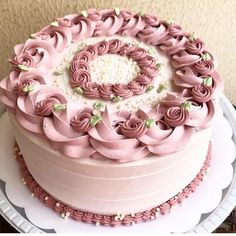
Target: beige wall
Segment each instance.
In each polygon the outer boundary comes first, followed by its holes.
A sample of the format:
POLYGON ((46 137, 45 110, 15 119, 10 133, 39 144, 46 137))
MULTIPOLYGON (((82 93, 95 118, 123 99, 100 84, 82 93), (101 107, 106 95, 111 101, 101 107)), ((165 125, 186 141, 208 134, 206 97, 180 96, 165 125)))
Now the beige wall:
POLYGON ((7 61, 11 54, 14 45, 24 41, 31 33, 35 32, 56 18, 63 15, 80 11, 83 9, 94 7, 100 8, 111 7, 124 7, 131 10, 138 11, 142 9, 148 12, 157 14, 163 19, 172 19, 183 26, 186 31, 193 32, 198 36, 202 37, 208 46, 209 50, 216 56, 219 66, 219 71, 225 82, 225 93, 235 105, 236 103, 236 12, 236 0, 0 0, 0 79, 8 74, 9 68, 7 61))

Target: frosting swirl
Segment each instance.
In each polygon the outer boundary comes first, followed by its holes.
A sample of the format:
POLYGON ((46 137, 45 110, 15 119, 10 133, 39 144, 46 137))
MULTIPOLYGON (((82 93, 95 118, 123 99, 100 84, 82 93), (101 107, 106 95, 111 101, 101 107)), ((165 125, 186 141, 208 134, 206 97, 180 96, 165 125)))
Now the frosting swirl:
POLYGON ((211 86, 206 86, 202 84, 200 84, 198 85, 193 88, 191 92, 193 97, 196 101, 204 103, 204 102, 208 102, 212 97, 213 93, 213 90, 211 86))
POLYGON ((198 39, 190 40, 188 41, 186 45, 186 49, 188 53, 195 54, 201 54, 205 49, 205 45, 203 41, 201 39, 197 38, 198 39))
POLYGON ((132 96, 133 94, 133 92, 129 89, 128 85, 120 84, 122 83, 116 83, 118 84, 114 84, 112 88, 113 92, 117 95, 123 98, 128 98, 132 96))
POLYGON ((166 114, 164 116, 164 121, 169 125, 172 127, 175 127, 180 126, 185 124, 189 118, 189 112, 185 109, 182 107, 170 107, 166 112, 166 114))
POLYGON ((140 95, 146 92, 147 86, 136 82, 137 81, 132 81, 128 84, 128 88, 132 91, 134 95, 140 95))
POLYGON ((99 90, 98 89, 98 85, 94 82, 86 82, 82 84, 83 94, 87 97, 93 99, 99 98, 100 96, 99 90))
POLYGON ((76 87, 81 86, 91 81, 91 77, 90 73, 87 70, 81 69, 77 70, 76 72, 72 73, 70 83, 73 88, 76 87))
POLYGON ((211 74, 214 70, 214 64, 212 60, 201 60, 197 62, 196 62, 194 66, 196 71, 199 73, 203 75, 207 75, 211 74))
POLYGON ((107 41, 103 40, 103 41, 97 43, 96 45, 98 52, 99 55, 103 55, 107 53, 108 53, 109 47, 109 43, 107 41))
POLYGON ((52 113, 53 109, 53 105, 58 104, 60 103, 59 99, 55 97, 49 97, 41 101, 37 102, 35 109, 36 114, 40 116, 50 116, 52 113))
POLYGON ((108 52, 114 54, 118 53, 118 52, 120 49, 122 45, 122 42, 118 39, 113 39, 109 41, 108 40, 109 48, 108 52))
POLYGON ((98 89, 102 98, 105 100, 111 100, 111 95, 113 94, 112 87, 114 85, 110 84, 102 84, 98 86, 98 89))

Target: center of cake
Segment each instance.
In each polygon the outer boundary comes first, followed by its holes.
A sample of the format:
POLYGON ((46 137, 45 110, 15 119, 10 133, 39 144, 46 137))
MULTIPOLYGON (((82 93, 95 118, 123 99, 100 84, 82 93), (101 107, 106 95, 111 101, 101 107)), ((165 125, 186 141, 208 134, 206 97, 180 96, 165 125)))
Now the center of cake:
POLYGON ((87 105, 92 105, 98 101, 110 106, 113 110, 126 109, 133 111, 137 110, 140 106, 149 105, 149 107, 155 106, 169 92, 173 89, 172 79, 173 73, 167 56, 162 53, 156 48, 139 41, 131 37, 123 37, 116 36, 107 38, 109 37, 90 38, 70 46, 58 58, 56 65, 50 72, 52 79, 52 85, 63 90, 69 96, 72 101, 80 101, 87 105))

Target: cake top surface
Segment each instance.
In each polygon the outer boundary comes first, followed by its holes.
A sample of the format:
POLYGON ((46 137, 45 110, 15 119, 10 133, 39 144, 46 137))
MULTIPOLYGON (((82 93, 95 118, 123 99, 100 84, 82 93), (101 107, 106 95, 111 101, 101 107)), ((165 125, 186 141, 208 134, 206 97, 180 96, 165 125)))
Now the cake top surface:
POLYGON ((12 71, 8 77, 1 81, 1 101, 7 106, 9 111, 16 114, 16 119, 24 128, 50 142, 53 148, 66 156, 73 158, 87 157, 92 158, 106 158, 120 162, 135 161, 151 155, 164 156, 181 150, 197 132, 210 126, 215 110, 215 101, 218 95, 223 89, 222 81, 215 69, 216 65, 213 55, 207 50, 203 41, 192 34, 186 32, 177 24, 170 21, 162 21, 156 16, 140 13, 134 13, 116 8, 103 10, 90 9, 58 19, 38 32, 33 34, 25 43, 15 46, 13 56, 10 60, 12 71))

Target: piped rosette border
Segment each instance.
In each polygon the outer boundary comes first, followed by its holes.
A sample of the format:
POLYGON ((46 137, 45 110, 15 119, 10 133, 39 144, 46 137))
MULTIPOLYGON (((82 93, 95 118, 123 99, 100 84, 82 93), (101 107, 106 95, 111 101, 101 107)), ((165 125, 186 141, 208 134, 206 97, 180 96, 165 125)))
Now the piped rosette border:
MULTIPOLYGON (((223 83, 215 68, 215 61, 212 55, 207 49, 203 41, 191 34, 184 31, 182 27, 170 21, 163 21, 153 15, 137 13, 117 9, 99 10, 91 9, 78 14, 68 15, 53 22, 39 32, 32 34, 30 39, 14 48, 14 55, 10 61, 12 65, 12 71, 9 76, 0 82, 1 92, 0 98, 10 111, 16 114, 16 118, 23 127, 36 135, 48 140, 52 147, 68 157, 77 158, 83 157, 104 158, 120 162, 134 161, 148 156, 155 155, 161 156, 176 152, 189 143, 195 133, 210 126, 215 112, 215 100, 223 89, 223 83), (121 110, 115 113, 110 110, 109 105, 96 101, 92 107, 86 106, 79 102, 73 102, 60 90, 49 85, 50 77, 48 71, 55 66, 56 58, 71 44, 90 37, 108 37, 116 34, 134 37, 145 43, 157 47, 170 57, 175 73, 173 81, 179 92, 169 93, 158 105, 151 108, 141 107, 138 111, 132 112, 121 110)), ((98 50, 107 50, 107 44, 116 51, 116 46, 120 41, 114 41, 102 42, 98 50)), ((110 89, 100 85, 104 100, 110 99, 110 89)), ((143 68, 153 68, 153 60, 149 57, 143 68)), ((145 54, 142 50, 138 50, 137 59, 145 54)), ((90 58, 94 51, 91 46, 85 53, 89 52, 90 58)), ((73 66, 76 71, 78 66, 73 66)), ((140 59, 138 64, 142 66, 140 59)), ((87 68, 84 62, 83 68, 87 68)))
POLYGON ((75 209, 56 199, 44 190, 36 181, 32 176, 29 171, 24 161, 24 159, 17 144, 15 146, 15 156, 19 164, 22 177, 22 183, 28 187, 31 192, 31 196, 34 197, 34 196, 42 202, 46 206, 52 209, 64 219, 73 219, 73 220, 87 223, 96 225, 97 226, 110 226, 114 227, 123 225, 124 226, 132 226, 138 223, 143 222, 154 220, 158 220, 160 216, 170 213, 176 206, 183 203, 191 194, 197 190, 202 181, 206 179, 211 160, 211 142, 208 148, 208 150, 205 161, 202 167, 199 172, 193 180, 180 192, 167 201, 158 206, 146 210, 142 212, 137 212, 126 214, 119 212, 117 214, 111 215, 97 214, 90 212, 86 212, 79 209, 75 209))
POLYGON ((153 82, 154 78, 158 73, 158 65, 154 57, 148 55, 145 49, 138 47, 133 46, 128 43, 124 43, 118 39, 114 39, 106 41, 104 40, 99 42, 94 45, 88 45, 80 51, 76 53, 71 64, 70 71, 71 76, 70 83, 75 92, 91 99, 97 99, 99 98, 105 100, 116 101, 128 98, 134 95, 140 95, 146 92, 149 85, 153 82), (109 53, 110 54, 116 54, 121 56, 125 56, 131 59, 137 63, 140 69, 140 73, 130 82, 126 84, 122 83, 110 84, 101 84, 94 82, 91 77, 90 68, 90 61, 95 60, 98 56, 102 56, 109 53))

